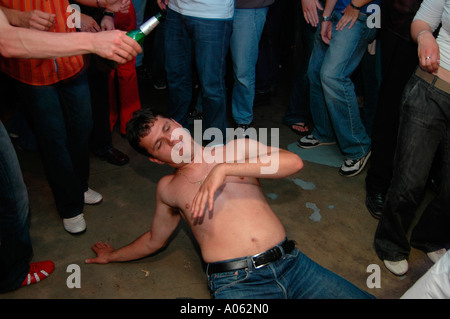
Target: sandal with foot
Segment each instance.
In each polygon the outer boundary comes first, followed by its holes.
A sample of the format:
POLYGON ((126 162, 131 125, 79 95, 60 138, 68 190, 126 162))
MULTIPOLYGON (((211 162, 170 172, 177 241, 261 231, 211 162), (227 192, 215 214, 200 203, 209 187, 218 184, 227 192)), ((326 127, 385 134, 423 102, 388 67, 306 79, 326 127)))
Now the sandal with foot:
POLYGON ((303 136, 309 135, 311 131, 307 125, 306 123, 295 123, 295 124, 288 125, 292 131, 298 135, 303 136))

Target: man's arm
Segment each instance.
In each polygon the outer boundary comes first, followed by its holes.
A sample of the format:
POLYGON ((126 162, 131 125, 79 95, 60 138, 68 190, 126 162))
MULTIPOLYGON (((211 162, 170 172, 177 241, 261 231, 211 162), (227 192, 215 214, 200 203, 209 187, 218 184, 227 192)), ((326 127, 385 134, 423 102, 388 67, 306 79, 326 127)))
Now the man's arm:
POLYGON ((303 163, 299 156, 289 151, 281 149, 270 147, 252 139, 241 139, 230 142, 226 145, 227 149, 227 154, 233 153, 233 159, 227 158, 225 162, 217 165, 213 168, 204 181, 194 198, 191 210, 193 219, 201 217, 204 212, 206 205, 208 205, 208 210, 212 212, 214 201, 214 194, 223 184, 227 176, 251 177, 256 178, 283 178, 296 173, 302 169, 303 163), (234 147, 234 152, 230 152, 230 147, 234 147))
POLYGON ((180 220, 179 212, 175 212, 173 208, 165 204, 161 199, 161 194, 167 186, 168 178, 164 178, 158 183, 157 194, 157 201, 155 213, 150 231, 146 232, 133 242, 117 250, 107 243, 99 242, 95 244, 92 248, 98 257, 85 260, 86 263, 98 263, 103 264, 113 262, 121 262, 134 260, 146 257, 158 251, 166 245, 170 237, 178 225, 180 220))
POLYGON ((23 11, 18 10, 0 6, 1 9, 6 16, 10 24, 14 26, 26 28, 34 29, 42 31, 46 31, 50 29, 55 23, 55 14, 47 13, 39 10, 23 11))
POLYGON ((124 31, 119 30, 103 32, 98 34, 81 32, 73 33, 61 33, 43 32, 29 29, 14 27, 10 25, 2 10, 0 8, 0 55, 9 58, 13 57, 18 58, 51 58, 91 53, 96 54, 100 56, 120 63, 124 63, 130 60, 142 50, 138 43, 126 35, 124 31))

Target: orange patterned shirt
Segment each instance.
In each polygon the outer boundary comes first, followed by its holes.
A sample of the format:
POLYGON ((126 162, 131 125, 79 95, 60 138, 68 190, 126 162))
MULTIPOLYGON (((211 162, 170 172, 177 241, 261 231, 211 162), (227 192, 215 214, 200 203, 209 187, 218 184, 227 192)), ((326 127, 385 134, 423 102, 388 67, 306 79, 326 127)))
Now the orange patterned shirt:
MULTIPOLYGON (((45 85, 50 85, 69 78, 77 74, 83 67, 84 63, 82 55, 50 59, 31 59, 9 58, 0 57, 0 67, 1 71, 18 80, 27 84, 40 86, 45 85)), ((75 28, 69 28, 67 25, 67 19, 72 14, 72 10, 68 8, 69 4, 68 0, 0 0, 0 4, 6 7, 22 11, 38 10, 56 14, 56 23, 48 32, 76 32, 75 28)))

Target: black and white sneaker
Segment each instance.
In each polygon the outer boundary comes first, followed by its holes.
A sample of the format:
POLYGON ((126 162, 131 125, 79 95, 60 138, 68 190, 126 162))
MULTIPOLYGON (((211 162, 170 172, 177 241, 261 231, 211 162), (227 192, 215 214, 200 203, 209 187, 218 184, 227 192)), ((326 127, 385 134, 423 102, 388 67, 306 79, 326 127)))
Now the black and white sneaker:
POLYGON ((346 159, 340 169, 339 172, 342 176, 346 176, 349 177, 354 176, 360 173, 364 168, 371 154, 370 150, 365 156, 359 159, 352 160, 350 159, 346 159))
POLYGON ((335 142, 322 142, 320 141, 311 134, 308 135, 301 138, 300 138, 297 144, 302 148, 307 149, 313 148, 319 146, 332 145, 337 143, 335 142))

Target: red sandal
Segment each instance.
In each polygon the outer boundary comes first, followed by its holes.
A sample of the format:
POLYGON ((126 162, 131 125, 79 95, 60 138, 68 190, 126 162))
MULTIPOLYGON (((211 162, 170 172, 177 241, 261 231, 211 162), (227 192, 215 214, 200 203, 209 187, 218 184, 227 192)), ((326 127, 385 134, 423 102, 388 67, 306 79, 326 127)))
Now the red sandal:
POLYGON ((21 287, 31 285, 37 283, 46 278, 52 273, 55 267, 54 263, 51 261, 44 261, 40 262, 36 262, 30 263, 30 269, 26 277, 21 285, 21 287))

